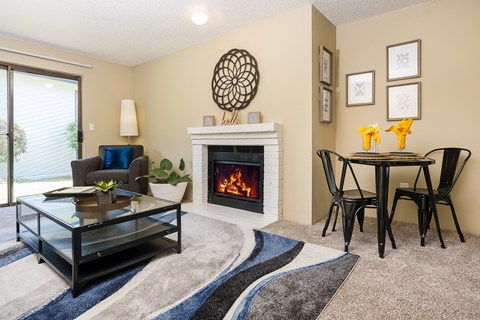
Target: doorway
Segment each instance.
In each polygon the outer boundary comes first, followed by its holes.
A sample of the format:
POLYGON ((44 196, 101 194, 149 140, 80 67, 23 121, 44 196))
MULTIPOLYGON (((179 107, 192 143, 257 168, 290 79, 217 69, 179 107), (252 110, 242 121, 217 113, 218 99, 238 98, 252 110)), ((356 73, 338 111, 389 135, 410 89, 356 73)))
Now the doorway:
POLYGON ((0 205, 12 205, 15 201, 16 197, 25 195, 50 191, 58 188, 71 186, 72 182, 70 162, 78 157, 80 150, 79 135, 80 93, 81 81, 80 77, 26 67, 6 65, 0 67, 0 205))

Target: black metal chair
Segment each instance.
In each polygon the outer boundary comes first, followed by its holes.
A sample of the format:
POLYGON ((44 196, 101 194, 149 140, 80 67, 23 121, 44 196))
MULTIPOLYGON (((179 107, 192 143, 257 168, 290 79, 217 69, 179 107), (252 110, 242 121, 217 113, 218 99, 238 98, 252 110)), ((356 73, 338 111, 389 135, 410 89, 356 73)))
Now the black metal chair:
MULTIPOLYGON (((344 250, 348 253, 348 248, 353 232, 355 218, 356 216, 360 227, 360 231, 363 232, 364 212, 364 208, 376 208, 376 194, 368 191, 362 190, 360 186, 349 161, 339 154, 329 150, 322 149, 316 151, 321 160, 324 168, 327 183, 329 190, 332 195, 332 202, 330 206, 324 228, 321 236, 324 237, 328 228, 334 207, 336 207, 336 212, 333 230, 334 230, 340 207, 342 214, 342 218, 344 238, 345 245, 344 250), (342 161, 342 170, 339 185, 337 182, 332 164, 332 158, 342 161), (347 169, 355 183, 356 189, 343 190, 347 169)), ((389 223, 387 227, 390 239, 394 243, 393 235, 389 223)))
MULTIPOLYGON (((439 184, 436 190, 434 188, 434 195, 436 204, 446 205, 450 207, 454 222, 461 242, 465 242, 464 237, 459 225, 451 196, 452 191, 466 163, 471 155, 471 151, 463 148, 447 147, 449 148, 439 148, 432 150, 425 154, 425 158, 431 156, 435 153, 441 153, 442 160, 439 184)), ((424 188, 417 188, 417 184, 421 170, 419 170, 414 183, 413 188, 397 188, 395 194, 391 214, 389 220, 392 222, 398 200, 409 200, 415 202, 417 207, 419 228, 421 239, 421 246, 425 246, 425 238, 426 230, 430 224, 432 216, 432 210, 429 201, 428 189, 424 188)), ((442 242, 441 232, 438 217, 435 212, 434 216, 440 241, 442 242)))

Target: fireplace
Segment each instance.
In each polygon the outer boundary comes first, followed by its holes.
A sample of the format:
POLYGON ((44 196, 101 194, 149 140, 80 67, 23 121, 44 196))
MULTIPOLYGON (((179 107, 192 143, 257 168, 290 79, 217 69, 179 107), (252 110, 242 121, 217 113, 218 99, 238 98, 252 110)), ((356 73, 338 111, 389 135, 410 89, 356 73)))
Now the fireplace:
POLYGON ((259 213, 263 213, 263 188, 264 146, 208 146, 208 196, 207 200, 209 203, 236 208, 259 213))
MULTIPOLYGON (((263 192, 260 196, 263 203, 263 211, 257 210, 264 213, 261 217, 271 222, 281 220, 283 213, 283 150, 282 141, 283 132, 282 125, 277 123, 261 123, 259 124, 250 124, 223 126, 192 127, 187 129, 192 142, 192 165, 193 205, 196 210, 208 213, 217 212, 217 207, 223 212, 230 212, 241 215, 241 210, 213 204, 209 201, 209 186, 212 182, 208 175, 212 173, 211 161, 209 161, 209 147, 222 146, 221 150, 225 150, 225 146, 230 147, 237 146, 254 146, 263 148, 263 186, 260 182, 263 192)), ((243 159, 238 162, 258 162, 243 159)), ((252 200, 242 202, 254 202, 252 200)), ((233 161, 229 159, 223 161, 233 161)))

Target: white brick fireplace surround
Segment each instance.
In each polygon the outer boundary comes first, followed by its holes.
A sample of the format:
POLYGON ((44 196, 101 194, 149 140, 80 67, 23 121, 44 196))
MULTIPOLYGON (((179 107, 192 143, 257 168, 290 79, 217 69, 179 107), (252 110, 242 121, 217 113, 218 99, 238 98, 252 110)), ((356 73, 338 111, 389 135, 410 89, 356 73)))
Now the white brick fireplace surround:
POLYGON ((259 124, 252 124, 225 126, 197 127, 188 128, 188 132, 191 137, 193 150, 192 154, 193 200, 193 206, 196 208, 204 208, 207 206, 218 212, 222 211, 230 215, 234 214, 241 215, 235 218, 241 221, 242 215, 246 218, 251 217, 255 220, 261 219, 269 223, 275 221, 281 220, 282 216, 283 166, 282 131, 281 125, 276 123, 263 123, 259 124), (250 212, 207 203, 208 187, 207 183, 208 177, 208 145, 249 146, 264 146, 264 159, 263 214, 253 213, 250 212))

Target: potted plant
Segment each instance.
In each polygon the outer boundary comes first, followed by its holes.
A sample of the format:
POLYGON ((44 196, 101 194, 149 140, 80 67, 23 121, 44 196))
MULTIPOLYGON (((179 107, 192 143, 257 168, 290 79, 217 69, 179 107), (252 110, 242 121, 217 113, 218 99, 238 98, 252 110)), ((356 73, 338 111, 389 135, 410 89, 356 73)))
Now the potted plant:
POLYGON ((155 165, 155 161, 152 162, 150 174, 137 177, 136 179, 149 178, 150 180, 149 185, 153 196, 159 198, 177 202, 181 202, 187 186, 188 182, 191 181, 190 174, 185 174, 181 173, 185 170, 185 163, 182 157, 178 166, 178 170, 174 169, 172 162, 166 158, 161 160, 158 166, 155 165))
POLYGON ((108 181, 101 180, 94 183, 97 197, 97 203, 98 205, 102 205, 116 203, 116 187, 121 183, 118 183, 112 180, 108 181))

